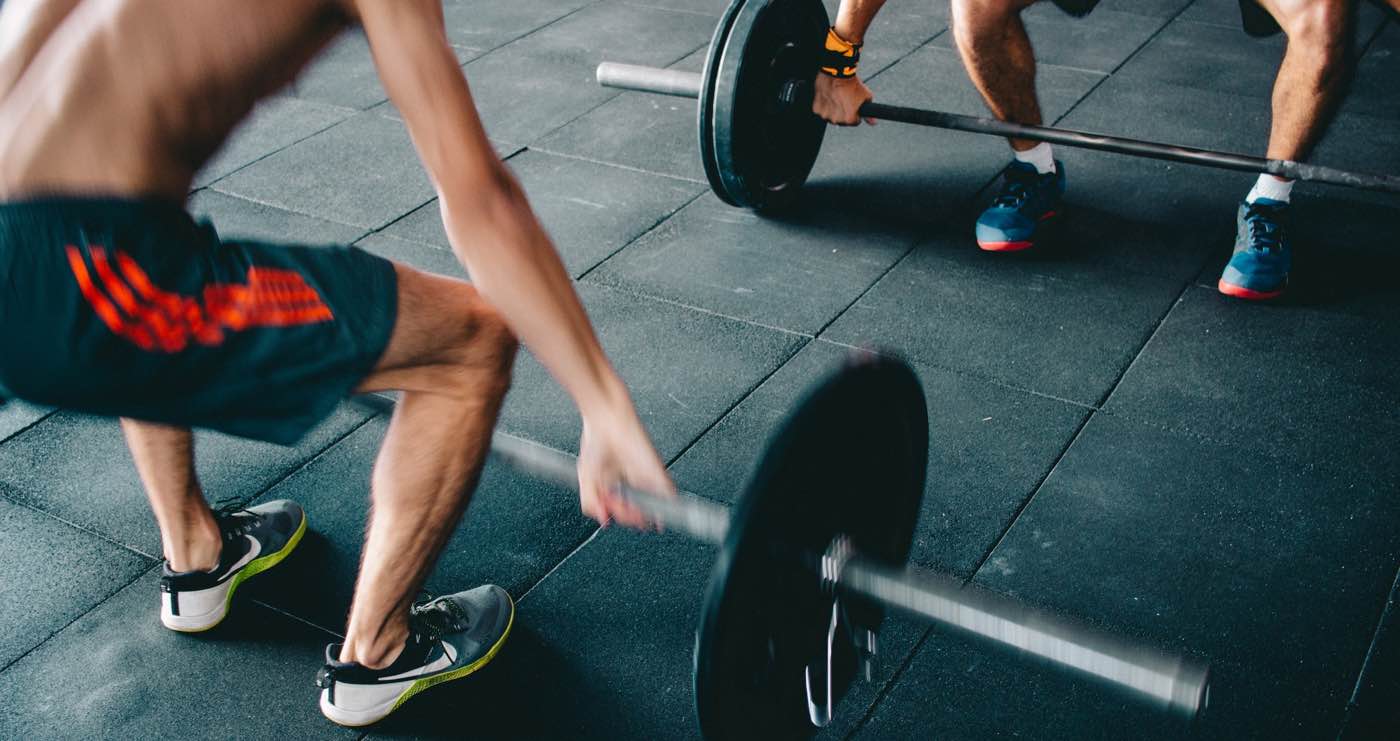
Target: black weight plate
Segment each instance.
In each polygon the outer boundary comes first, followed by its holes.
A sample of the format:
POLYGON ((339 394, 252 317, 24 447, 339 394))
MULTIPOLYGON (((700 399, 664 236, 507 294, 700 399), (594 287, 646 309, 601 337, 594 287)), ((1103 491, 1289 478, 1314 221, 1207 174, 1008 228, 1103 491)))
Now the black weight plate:
MULTIPOLYGON (((804 672, 809 663, 824 661, 825 639, 831 616, 831 601, 812 566, 812 555, 824 552, 835 537, 844 533, 861 554, 901 567, 908 559, 923 493, 928 450, 927 415, 921 386, 915 374, 902 362, 881 358, 850 363, 811 393, 772 438, 731 517, 728 533, 707 589, 695 652, 695 692, 701 732, 709 739, 766 738, 805 738, 816 730, 808 719, 804 672)), ((848 639, 838 634, 833 663, 833 696, 839 699, 856 675, 857 657, 848 639)), ((842 601, 853 622, 875 631, 884 615, 882 607, 843 596, 842 601)))
POLYGON ((702 87, 698 102, 698 137, 702 163, 713 191, 725 202, 735 205, 726 192, 724 183, 720 176, 717 162, 714 157, 713 118, 714 82, 720 68, 720 59, 725 47, 725 42, 735 17, 746 4, 746 0, 733 0, 724 11, 712 36, 702 74, 702 87))
POLYGON ((712 186, 720 198, 733 205, 758 209, 774 209, 791 201, 809 174, 819 152, 826 124, 807 109, 780 103, 779 90, 789 80, 811 80, 815 76, 829 21, 821 0, 737 0, 730 8, 735 13, 723 38, 712 43, 700 105, 701 158, 712 186))

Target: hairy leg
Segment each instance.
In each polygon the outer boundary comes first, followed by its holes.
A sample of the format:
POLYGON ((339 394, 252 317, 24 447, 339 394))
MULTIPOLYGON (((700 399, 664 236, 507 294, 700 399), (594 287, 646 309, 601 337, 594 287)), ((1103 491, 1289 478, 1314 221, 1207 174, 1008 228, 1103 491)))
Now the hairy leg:
POLYGON ((399 267, 399 312, 392 340, 378 369, 363 383, 361 391, 396 389, 402 391, 373 472, 370 521, 341 658, 379 669, 395 661, 408 633, 408 608, 461 517, 480 474, 496 418, 507 389, 517 343, 502 320, 468 283, 399 267))
POLYGON ((1342 96, 1350 63, 1350 50, 1354 3, 1349 0, 1264 0, 1263 4, 1283 28, 1288 38, 1286 52, 1278 73, 1272 95, 1272 123, 1267 155, 1271 159, 1300 160, 1306 158, 1327 127, 1334 109, 1342 96))
MULTIPOLYGON (((995 117, 1001 120, 1030 125, 1041 125, 1043 121, 1035 87, 1036 63, 1032 47, 1020 17, 1021 12, 1036 0, 954 0, 952 4, 952 21, 957 46, 970 77, 995 117)), ((1034 147, 1038 142, 1012 138, 1011 145, 1018 152, 1034 147)))
POLYGON ((164 554, 173 571, 209 570, 218 564, 222 542, 216 522, 204 498, 194 467, 193 438, 189 429, 123 419, 122 428, 160 529, 164 554))

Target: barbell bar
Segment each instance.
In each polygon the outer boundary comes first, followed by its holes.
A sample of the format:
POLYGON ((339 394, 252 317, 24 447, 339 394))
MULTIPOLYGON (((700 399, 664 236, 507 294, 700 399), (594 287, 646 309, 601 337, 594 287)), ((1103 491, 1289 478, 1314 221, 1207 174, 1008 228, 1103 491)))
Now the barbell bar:
MULTIPOLYGON (((1054 144, 1139 157, 1180 162, 1230 170, 1268 174, 1282 178, 1400 194, 1400 176, 1357 172, 1297 161, 1269 159, 1240 154, 1053 127, 1019 124, 990 118, 886 104, 870 101, 858 109, 861 117, 946 129, 1047 142, 1054 144)), ((597 82, 607 87, 696 99, 701 96, 703 76, 697 73, 618 63, 604 62, 596 70, 597 82)), ((777 100, 784 106, 811 106, 811 81, 791 80, 779 89, 777 100)))
MULTIPOLYGON (((849 551, 834 560, 832 553, 807 554, 806 562, 838 593, 856 595, 1019 650, 1131 692, 1177 716, 1192 720, 1205 710, 1209 700, 1209 669, 1199 662, 1132 643, 1104 631, 1058 618, 1010 599, 948 577, 908 567, 894 568, 849 551)), ((668 497, 623 486, 619 495, 652 522, 712 545, 722 545, 731 522, 727 507, 690 494, 668 497)), ((502 461, 534 477, 563 488, 578 490, 577 460, 563 452, 498 432, 492 438, 492 453, 502 461)))

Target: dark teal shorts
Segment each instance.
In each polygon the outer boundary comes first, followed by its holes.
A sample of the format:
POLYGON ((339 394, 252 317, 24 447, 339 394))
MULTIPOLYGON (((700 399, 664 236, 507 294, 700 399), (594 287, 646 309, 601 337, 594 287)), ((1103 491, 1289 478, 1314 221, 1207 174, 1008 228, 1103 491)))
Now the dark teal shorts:
POLYGON ((160 201, 64 197, 0 204, 0 387, 5 394, 36 403, 85 412, 208 429, 283 444, 293 444, 334 409, 372 371, 386 348, 396 320, 397 280, 393 263, 354 247, 282 245, 222 240, 209 223, 196 223, 180 204, 160 201))

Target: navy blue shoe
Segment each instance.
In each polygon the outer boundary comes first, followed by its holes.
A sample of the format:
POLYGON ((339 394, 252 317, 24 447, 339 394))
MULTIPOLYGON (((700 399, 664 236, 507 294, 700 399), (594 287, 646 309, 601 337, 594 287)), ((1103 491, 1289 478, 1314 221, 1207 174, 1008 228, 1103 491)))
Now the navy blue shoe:
POLYGON ((1288 240, 1288 203, 1259 197, 1253 203, 1245 202, 1240 205, 1237 216, 1237 234, 1232 257, 1219 280, 1218 289, 1222 294, 1244 299, 1259 300, 1276 298, 1284 292, 1291 267, 1291 250, 1288 240))
POLYGON ((1059 211, 1066 182, 1063 163, 1055 161, 1055 172, 1041 175, 1032 164, 1013 160, 1004 170, 1001 188, 990 206, 981 214, 976 223, 976 240, 981 249, 991 251, 1018 251, 1033 247, 1037 232, 1043 224, 1056 217, 1059 211))

